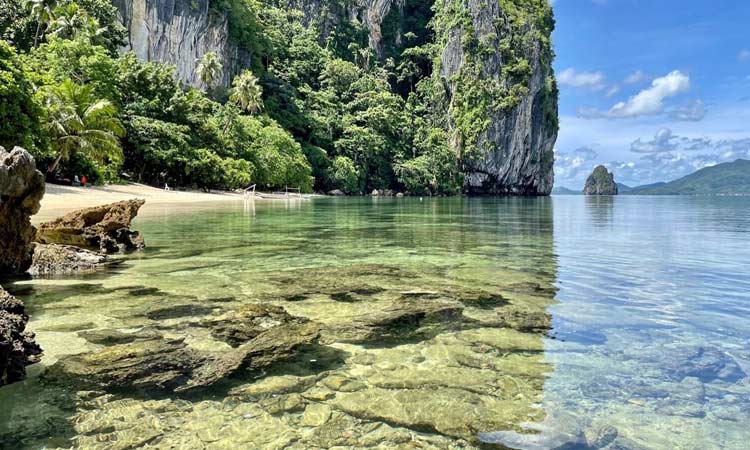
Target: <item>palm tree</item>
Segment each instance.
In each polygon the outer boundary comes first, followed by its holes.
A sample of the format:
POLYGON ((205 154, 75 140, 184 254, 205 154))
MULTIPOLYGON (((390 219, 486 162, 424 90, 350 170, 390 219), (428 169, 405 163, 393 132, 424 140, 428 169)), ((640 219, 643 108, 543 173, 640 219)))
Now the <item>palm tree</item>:
POLYGON ((61 160, 70 156, 72 152, 79 151, 95 161, 122 160, 122 149, 118 137, 124 135, 124 129, 116 116, 117 110, 110 101, 103 99, 96 99, 90 86, 81 86, 69 79, 45 92, 45 106, 48 112, 47 120, 43 127, 50 137, 51 146, 58 156, 47 171, 54 172, 61 160))
POLYGON ((54 10, 54 18, 49 25, 50 34, 64 38, 71 39, 81 36, 85 36, 92 40, 97 39, 102 42, 102 35, 106 31, 106 27, 100 27, 98 21, 81 8, 75 3, 69 3, 54 10))
POLYGON ((31 15, 37 22, 37 26, 34 39, 34 47, 38 47, 38 40, 40 36, 42 24, 47 24, 54 19, 54 11, 57 5, 57 0, 24 0, 24 7, 29 10, 31 15))
POLYGON ((207 90, 209 90, 217 80, 222 69, 222 65, 218 56, 215 52, 206 52, 200 60, 196 70, 198 76, 201 82, 203 83, 207 90))
POLYGON ((260 112, 264 108, 262 97, 262 88, 258 83, 258 79, 251 71, 247 70, 234 78, 230 99, 235 102, 243 109, 252 114, 260 112))

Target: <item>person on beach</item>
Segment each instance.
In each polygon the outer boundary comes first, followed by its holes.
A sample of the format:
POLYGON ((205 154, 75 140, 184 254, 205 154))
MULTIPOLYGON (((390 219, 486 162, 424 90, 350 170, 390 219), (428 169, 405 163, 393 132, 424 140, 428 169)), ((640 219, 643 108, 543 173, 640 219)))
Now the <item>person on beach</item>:
POLYGON ((86 187, 88 183, 88 180, 86 176, 84 174, 81 178, 81 185, 84 187, 86 187))

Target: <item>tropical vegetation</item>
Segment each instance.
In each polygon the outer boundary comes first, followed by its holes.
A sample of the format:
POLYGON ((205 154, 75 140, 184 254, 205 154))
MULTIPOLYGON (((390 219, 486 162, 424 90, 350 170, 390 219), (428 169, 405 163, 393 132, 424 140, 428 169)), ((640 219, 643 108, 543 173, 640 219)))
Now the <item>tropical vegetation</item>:
MULTIPOLYGON (((402 15, 395 7, 382 22, 383 43, 377 52, 369 47, 367 30, 360 22, 346 18, 346 5, 334 0, 323 1, 320 16, 305 24, 301 12, 268 0, 211 0, 212 13, 228 16, 230 39, 248 55, 252 65, 227 83, 224 62, 215 52, 206 52, 196 63, 200 90, 176 81, 172 66, 138 60, 132 53, 120 53, 126 33, 116 20, 116 10, 108 0, 0 0, 0 142, 4 146, 23 145, 60 177, 83 171, 95 182, 129 179, 151 184, 233 189, 253 183, 270 188, 299 187, 304 191, 337 189, 352 195, 376 189, 394 189, 419 194, 457 194, 463 185, 460 157, 448 144, 457 140, 468 149, 486 121, 487 112, 514 106, 523 93, 529 64, 509 41, 502 46, 510 62, 506 87, 473 84, 471 76, 481 69, 476 61, 457 79, 458 101, 477 106, 473 109, 454 108, 455 118, 447 114, 445 87, 433 71, 448 29, 455 20, 465 20, 466 12, 415 0, 404 0, 402 15), (449 134, 449 120, 460 134, 449 134)), ((550 31, 553 24, 546 0, 505 1, 513 28, 550 31), (533 15, 538 27, 525 27, 521 14, 533 15)), ((552 58, 548 40, 544 50, 552 58)))

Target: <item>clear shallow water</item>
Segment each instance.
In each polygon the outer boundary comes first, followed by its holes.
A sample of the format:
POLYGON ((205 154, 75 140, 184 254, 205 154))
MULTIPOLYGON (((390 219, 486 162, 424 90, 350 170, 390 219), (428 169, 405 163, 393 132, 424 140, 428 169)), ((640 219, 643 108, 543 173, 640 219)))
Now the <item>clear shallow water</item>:
POLYGON ((27 381, 0 390, 0 448, 133 448, 141 445, 162 448, 498 448, 744 449, 750 436, 750 217, 750 198, 557 197, 546 199, 322 199, 301 203, 243 204, 172 211, 148 208, 135 225, 145 234, 149 249, 108 272, 74 278, 26 281, 6 287, 25 300, 46 356, 27 381), (303 350, 296 358, 262 372, 239 372, 214 389, 189 395, 85 391, 38 376, 57 360, 102 349, 87 337, 92 330, 136 331, 155 326, 166 336, 183 337, 193 349, 221 352, 226 346, 206 332, 205 322, 249 303, 273 304, 323 325, 321 344, 303 350), (384 312, 405 305, 417 312, 418 320, 398 320, 373 328, 384 312), (432 312, 435 305, 461 310, 460 315, 432 312))

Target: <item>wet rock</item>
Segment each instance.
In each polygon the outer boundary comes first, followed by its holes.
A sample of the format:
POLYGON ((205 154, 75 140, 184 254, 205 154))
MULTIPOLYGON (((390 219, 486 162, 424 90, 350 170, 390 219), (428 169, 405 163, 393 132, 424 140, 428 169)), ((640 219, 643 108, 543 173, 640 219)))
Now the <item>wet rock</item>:
POLYGON ((306 426, 318 427, 324 425, 330 419, 332 412, 331 408, 328 405, 319 403, 312 403, 307 406, 304 412, 301 425, 306 426))
POLYGON ((47 244, 35 244, 33 252, 33 261, 28 273, 35 276, 58 275, 99 269, 105 266, 107 259, 106 255, 89 251, 81 248, 67 245, 47 244))
POLYGON ((45 191, 44 176, 36 168, 34 158, 25 150, 16 146, 10 153, 0 146, 0 274, 7 275, 24 273, 32 263, 33 242, 35 231, 30 221, 30 216, 37 213, 41 207, 40 203, 45 191))
POLYGON ((295 393, 299 393, 306 390, 315 383, 316 377, 301 377, 285 375, 283 376, 273 376, 265 378, 253 383, 232 389, 229 393, 232 396, 238 397, 244 400, 249 399, 256 399, 285 394, 295 393))
POLYGON ((589 447, 597 449, 606 447, 617 439, 618 435, 618 430, 614 426, 604 423, 600 423, 594 425, 587 429, 584 433, 586 441, 589 447))
POLYGON ((747 375, 736 361, 729 354, 715 347, 700 347, 691 351, 675 353, 668 367, 675 367, 673 374, 673 378, 680 380, 686 377, 695 377, 705 383, 711 382, 715 380, 719 380, 727 382, 733 383, 748 377, 747 375))
POLYGON ((608 171, 605 166, 599 165, 594 170, 587 180, 583 190, 584 195, 618 195, 618 188, 615 182, 613 174, 608 171))
POLYGON ((0 287, 0 386, 22 380, 26 374, 26 367, 39 361, 43 349, 34 341, 35 335, 24 330, 29 319, 25 312, 23 303, 8 293, 0 287))
POLYGON ((172 390, 185 384, 199 367, 208 363, 207 359, 199 353, 189 348, 182 339, 169 339, 160 336, 149 339, 137 340, 129 343, 110 346, 95 352, 63 358, 51 367, 45 377, 56 380, 65 380, 77 384, 119 388, 128 387, 151 390, 155 388, 172 390))
POLYGON ((53 221, 44 223, 39 226, 36 237, 37 241, 44 244, 57 244, 78 246, 107 253, 129 252, 145 248, 143 239, 138 232, 130 230, 131 223, 146 200, 134 199, 75 211, 53 221))
MULTIPOLYGON (((315 342, 320 334, 317 324, 292 319, 287 322, 271 325, 240 345, 228 351, 209 352, 191 348, 181 339, 173 339, 149 332, 138 333, 132 342, 113 345, 95 352, 64 358, 51 367, 46 376, 50 378, 74 383, 93 384, 100 387, 115 388, 134 388, 148 390, 185 391, 209 386, 234 373, 241 368, 262 369, 278 361, 289 358, 303 345, 315 342)), ((114 339, 124 339, 123 335, 115 334, 114 339)))
POLYGON ((441 434, 476 441, 477 432, 508 428, 515 426, 514 422, 520 415, 519 410, 524 410, 528 407, 517 401, 510 400, 506 401, 490 396, 473 393, 459 389, 421 390, 390 390, 374 388, 351 393, 339 393, 332 402, 333 406, 359 419, 381 421, 393 426, 401 426, 415 431, 441 434))
POLYGON ((349 322, 337 324, 323 330, 324 342, 338 342, 361 343, 371 341, 385 341, 393 339, 403 340, 408 339, 423 326, 439 323, 450 323, 461 317, 464 307, 451 303, 408 301, 394 303, 380 310, 374 311, 355 317, 349 322))
POLYGON ((93 344, 109 346, 109 345, 126 344, 138 340, 159 338, 159 334, 155 331, 141 331, 137 333, 126 333, 118 330, 104 329, 102 330, 89 330, 77 332, 77 335, 82 338, 93 344))
POLYGON ((236 347, 275 327, 296 324, 301 325, 310 322, 305 319, 291 316, 281 307, 270 305, 249 304, 229 313, 224 317, 212 323, 212 336, 226 342, 232 346, 236 347))
POLYGON ((346 195, 342 191, 338 189, 335 189, 328 192, 328 195, 335 196, 342 196, 346 195))

